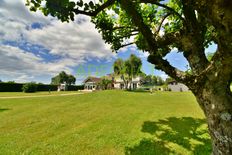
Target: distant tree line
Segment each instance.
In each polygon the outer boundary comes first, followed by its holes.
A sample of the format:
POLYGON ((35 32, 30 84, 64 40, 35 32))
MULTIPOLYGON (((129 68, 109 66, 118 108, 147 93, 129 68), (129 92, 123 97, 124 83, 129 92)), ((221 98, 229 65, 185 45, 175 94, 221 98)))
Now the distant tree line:
MULTIPOLYGON (((31 82, 22 84, 23 83, 13 83, 1 82, 0 85, 0 92, 20 92, 24 91, 24 92, 33 90, 34 92, 34 90, 39 91, 57 91, 57 89, 58 85, 44 84, 31 82), (23 86, 25 87, 24 89, 23 86), (25 86, 23 85, 27 85, 25 86)), ((84 90, 84 86, 82 85, 72 85, 68 86, 68 91, 84 90)))
POLYGON ((84 86, 82 85, 78 86, 74 85, 76 81, 76 79, 73 75, 65 73, 66 72, 62 71, 56 76, 51 79, 51 84, 46 84, 33 82, 23 83, 17 83, 14 81, 2 82, 4 81, 0 80, 0 92, 22 92, 20 91, 27 92, 46 91, 56 91, 59 84, 60 84, 64 83, 68 85, 68 88, 66 88, 70 91, 80 90, 84 89, 84 86))
POLYGON ((155 86, 153 85, 159 86, 163 85, 167 82, 160 77, 161 76, 149 75, 143 74, 142 76, 141 83, 144 85, 150 85, 155 86))

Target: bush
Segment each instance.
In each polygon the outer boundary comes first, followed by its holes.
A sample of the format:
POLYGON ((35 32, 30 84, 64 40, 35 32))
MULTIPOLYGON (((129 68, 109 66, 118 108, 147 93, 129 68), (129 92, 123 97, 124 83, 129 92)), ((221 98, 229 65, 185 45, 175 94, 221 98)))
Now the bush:
POLYGON ((23 85, 22 90, 23 92, 28 93, 32 93, 37 91, 37 84, 32 82, 31 83, 27 83, 23 85))

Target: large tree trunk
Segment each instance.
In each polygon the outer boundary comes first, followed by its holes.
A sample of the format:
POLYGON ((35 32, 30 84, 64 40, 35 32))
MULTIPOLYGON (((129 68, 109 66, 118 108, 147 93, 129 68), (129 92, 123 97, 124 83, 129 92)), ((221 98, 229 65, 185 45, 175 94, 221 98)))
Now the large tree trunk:
POLYGON ((211 82, 208 82, 207 84, 200 89, 199 88, 193 91, 196 97, 198 102, 203 110, 207 119, 208 126, 209 130, 209 133, 212 139, 213 155, 232 155, 232 97, 231 92, 229 88, 229 84, 223 85, 224 82, 216 84, 211 82))
POLYGON ((128 81, 126 79, 124 83, 125 87, 124 85, 125 88, 123 89, 127 90, 128 88, 128 81))

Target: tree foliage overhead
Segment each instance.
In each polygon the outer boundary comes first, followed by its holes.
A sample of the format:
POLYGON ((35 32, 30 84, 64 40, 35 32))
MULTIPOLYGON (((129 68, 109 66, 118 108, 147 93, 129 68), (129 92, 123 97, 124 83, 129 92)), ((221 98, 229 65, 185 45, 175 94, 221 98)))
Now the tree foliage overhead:
MULTIPOLYGON (((96 3, 93 1, 86 2, 82 0, 75 2, 67 0, 27 0, 27 3, 32 11, 40 10, 46 15, 50 15, 56 17, 64 22, 69 22, 70 20, 74 20, 74 16, 80 14, 92 17, 92 22, 95 23, 96 27, 101 33, 104 40, 112 45, 112 50, 117 50, 121 48, 135 43, 139 49, 150 52, 150 55, 148 61, 156 65, 156 69, 161 69, 179 81, 185 82, 194 77, 185 73, 170 65, 168 61, 164 59, 164 56, 171 51, 171 49, 175 47, 182 52, 189 62, 193 73, 198 74, 204 71, 210 64, 204 53, 205 48, 211 43, 214 42, 221 45, 223 44, 221 39, 225 39, 231 41, 231 30, 232 25, 231 14, 231 1, 209 0, 169 0, 167 4, 161 0, 130 0, 126 1, 120 0, 100 0, 96 3), (131 37, 135 38, 132 42, 128 42, 131 37), (224 8, 222 9, 223 6, 229 6, 224 8)), ((214 63, 213 67, 217 68, 218 54, 215 54, 215 58, 211 59, 214 63)))

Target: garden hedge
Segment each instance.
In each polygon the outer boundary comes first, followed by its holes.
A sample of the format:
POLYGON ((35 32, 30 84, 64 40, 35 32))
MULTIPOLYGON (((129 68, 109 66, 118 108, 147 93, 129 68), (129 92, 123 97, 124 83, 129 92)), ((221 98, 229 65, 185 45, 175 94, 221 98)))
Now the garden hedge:
MULTIPOLYGON (((22 88, 24 84, 18 83, 0 83, 0 92, 22 92, 22 88)), ((57 91, 57 87, 58 87, 57 85, 53 85, 41 84, 37 84, 37 91, 57 91)), ((82 85, 74 85, 76 86, 71 85, 73 86, 68 86, 68 91, 72 91, 83 90, 84 88, 84 86, 82 85)))

